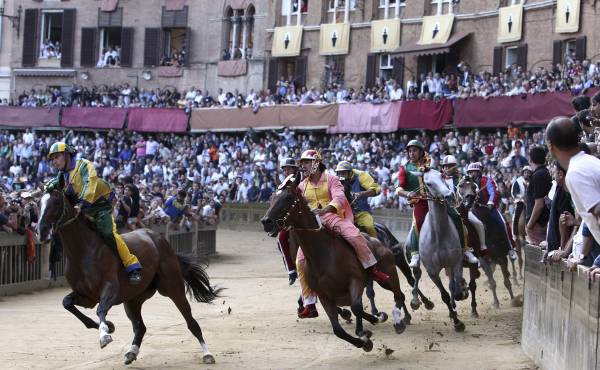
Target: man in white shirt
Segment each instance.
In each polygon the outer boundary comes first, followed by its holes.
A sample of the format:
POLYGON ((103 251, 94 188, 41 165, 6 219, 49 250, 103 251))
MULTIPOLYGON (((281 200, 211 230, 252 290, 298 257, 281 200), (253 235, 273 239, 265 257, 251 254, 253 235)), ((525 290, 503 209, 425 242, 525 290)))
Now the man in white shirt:
MULTIPOLYGON (((579 132, 574 122, 566 117, 556 117, 549 124, 546 131, 546 141, 551 154, 558 160, 561 166, 567 170, 565 181, 576 209, 597 243, 600 242, 600 159, 580 151, 579 144, 579 132)), ((593 275, 600 274, 600 267, 595 263, 589 272, 593 275)))

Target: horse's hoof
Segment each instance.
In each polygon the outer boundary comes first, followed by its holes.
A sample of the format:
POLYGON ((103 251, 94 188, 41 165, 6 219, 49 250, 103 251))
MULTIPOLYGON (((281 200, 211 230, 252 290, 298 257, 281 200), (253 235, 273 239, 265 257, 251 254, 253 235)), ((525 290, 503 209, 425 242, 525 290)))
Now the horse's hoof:
POLYGON ((115 328, 114 324, 110 321, 106 321, 106 323, 108 327, 108 333, 110 334, 114 333, 115 329, 115 328))
POLYGON ((370 339, 372 336, 372 332, 368 330, 364 330, 364 331, 357 333, 357 337, 358 336, 362 338, 366 338, 370 339))
POLYGON ((410 303, 411 308, 414 310, 418 310, 421 304, 421 302, 417 300, 412 300, 410 303))
POLYGON ((101 349, 105 347, 114 340, 112 338, 110 335, 105 335, 101 338, 100 339, 100 347, 101 349))
POLYGON ((137 355, 135 353, 131 352, 127 352, 125 355, 125 359, 124 364, 127 365, 131 364, 131 363, 137 359, 137 355))
POLYGON ((378 317, 378 322, 376 323, 383 323, 387 321, 388 320, 388 316, 387 313, 383 312, 381 312, 376 315, 377 319, 378 317))
POLYGON ((479 318, 479 314, 475 311, 474 311, 471 313, 471 317, 474 318, 479 318))
POLYGON ((346 321, 347 323, 351 323, 352 321, 352 314, 349 310, 345 309, 344 308, 340 314, 340 317, 346 321))
POLYGON ((213 355, 212 354, 208 354, 203 356, 203 363, 206 364, 213 364, 215 363, 215 359, 213 355))
POLYGON ((427 310, 432 310, 434 307, 434 303, 430 301, 424 301, 424 305, 427 310))
POLYGON ((405 331, 406 327, 406 325, 404 321, 400 321, 399 323, 395 323, 394 326, 394 327, 396 334, 401 334, 405 331))
POLYGON ((454 328, 456 332, 463 332, 465 330, 465 326, 463 322, 462 321, 458 321, 454 324, 454 328))
POLYGON ((365 352, 370 352, 373 348, 373 342, 369 339, 367 338, 365 343, 364 344, 362 348, 365 352))

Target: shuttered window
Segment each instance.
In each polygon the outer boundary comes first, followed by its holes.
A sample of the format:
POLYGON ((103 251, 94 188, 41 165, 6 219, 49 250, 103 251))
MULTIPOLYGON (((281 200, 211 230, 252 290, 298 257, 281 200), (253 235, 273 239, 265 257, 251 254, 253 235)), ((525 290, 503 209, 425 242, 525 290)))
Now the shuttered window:
POLYGON ((161 24, 163 28, 186 28, 188 24, 188 8, 186 5, 183 10, 175 11, 168 11, 162 6, 162 17, 161 24))
POLYGON ((518 47, 517 61, 517 65, 521 66, 522 70, 525 71, 527 70, 527 44, 523 44, 518 47))
POLYGON ((81 44, 80 65, 83 67, 92 67, 96 66, 97 58, 97 53, 98 47, 96 42, 97 36, 97 28, 81 28, 81 44))
POLYGON ((504 48, 502 47, 494 47, 493 54, 493 69, 492 74, 497 76, 501 73, 503 69, 504 53, 503 54, 504 48))
POLYGON ((587 58, 586 57, 586 36, 582 36, 582 37, 577 38, 575 42, 576 46, 575 47, 575 56, 577 60, 582 61, 587 58))
POLYGON ((294 81, 296 87, 302 87, 306 86, 307 74, 307 56, 298 56, 296 58, 294 72, 295 79, 294 81))
POLYGON ((63 17, 61 37, 62 41, 61 67, 73 67, 74 57, 74 40, 76 17, 76 9, 65 9, 63 12, 63 17))
POLYGON ((370 88, 374 86, 376 81, 377 67, 377 55, 375 54, 368 54, 367 56, 366 71, 365 86, 366 88, 370 88))
POLYGON ((270 58, 268 62, 268 78, 267 85, 273 95, 276 93, 276 87, 279 76, 279 59, 277 58, 270 58))
POLYGON ((553 41, 553 54, 552 58, 553 66, 557 64, 562 63, 562 47, 563 41, 561 40, 557 40, 553 41))
POLYGON ((39 18, 39 9, 26 9, 25 12, 23 41, 22 62, 22 67, 31 67, 35 66, 37 59, 37 42, 39 18))
POLYGON ((396 83, 402 87, 404 86, 404 72, 405 58, 400 56, 401 57, 397 57, 393 58, 392 63, 393 67, 392 72, 392 77, 396 82, 396 83))
POLYGON ((111 12, 104 12, 98 9, 98 28, 117 27, 121 27, 123 18, 123 8, 119 7, 115 11, 111 12))
POLYGON ((144 54, 144 66, 151 67, 159 66, 161 53, 162 51, 160 46, 162 45, 161 41, 162 29, 160 28, 145 28, 144 54))
POLYGON ((121 41, 121 59, 120 63, 121 67, 132 67, 134 36, 134 29, 129 27, 122 28, 121 41))

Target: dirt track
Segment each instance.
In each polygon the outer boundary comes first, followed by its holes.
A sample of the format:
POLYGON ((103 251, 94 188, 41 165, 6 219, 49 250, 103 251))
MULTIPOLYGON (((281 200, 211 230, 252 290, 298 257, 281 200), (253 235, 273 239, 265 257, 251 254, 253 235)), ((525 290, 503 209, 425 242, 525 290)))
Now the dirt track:
MULTIPOLYGON (((298 321, 295 315, 298 286, 288 287, 280 256, 275 247, 275 240, 261 233, 225 231, 219 231, 217 237, 219 257, 213 260, 208 270, 213 283, 226 287, 225 296, 211 305, 193 303, 192 309, 202 328, 207 342, 217 361, 216 365, 202 365, 199 344, 187 329, 180 314, 169 300, 157 295, 144 304, 143 315, 148 329, 138 359, 130 368, 179 369, 203 368, 208 369, 411 369, 532 369, 536 367, 520 349, 521 308, 511 308, 506 292, 498 278, 501 309, 491 309, 491 300, 484 279, 479 280, 480 319, 470 319, 468 302, 459 302, 459 316, 468 327, 464 333, 454 332, 446 310, 428 278, 423 279, 424 292, 437 304, 433 311, 420 310, 413 313, 413 322, 402 335, 396 335, 390 322, 372 328, 367 322, 365 327, 373 331, 374 350, 368 354, 336 338, 321 307, 319 319, 298 321), (395 351, 386 357, 384 346, 395 351)), ((0 362, 2 369, 68 369, 125 368, 123 357, 133 337, 131 325, 120 306, 110 312, 109 317, 115 324, 114 342, 100 351, 97 330, 86 330, 79 321, 61 307, 62 297, 68 293, 66 289, 55 289, 0 299, 0 362)), ((377 287, 377 302, 380 309, 390 313, 392 305, 391 295, 377 287)), ((403 281, 402 290, 408 294, 408 285, 403 281)), ((353 327, 345 324, 346 331, 353 332, 353 327)), ((95 318, 94 311, 84 311, 95 318)))

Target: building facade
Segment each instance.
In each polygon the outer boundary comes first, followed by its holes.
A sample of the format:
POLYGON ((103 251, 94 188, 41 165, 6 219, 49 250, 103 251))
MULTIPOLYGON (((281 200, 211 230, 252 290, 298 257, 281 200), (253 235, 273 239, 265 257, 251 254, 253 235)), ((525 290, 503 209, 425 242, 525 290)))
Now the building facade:
POLYGON ((216 95, 218 88, 233 92, 247 93, 252 89, 274 88, 278 79, 294 80, 297 86, 324 87, 332 83, 354 88, 373 85, 379 77, 392 77, 405 86, 409 80, 418 80, 427 72, 458 72, 458 65, 462 60, 474 74, 481 71, 498 72, 515 63, 529 69, 563 61, 566 50, 572 50, 578 59, 597 59, 600 52, 600 34, 594 32, 600 25, 600 5, 595 1, 575 0, 274 0, 5 0, 5 13, 12 15, 21 7, 20 27, 16 30, 7 18, 0 19, 0 98, 16 97, 24 90, 52 87, 69 88, 75 84, 84 86, 128 83, 143 90, 168 86, 182 90, 194 87, 216 95))
POLYGON ((332 82, 348 87, 372 86, 378 77, 392 77, 405 86, 408 80, 419 80, 424 73, 431 72, 459 73, 458 65, 462 60, 474 74, 481 71, 500 72, 514 63, 530 70, 539 66, 550 67, 552 63, 562 62, 568 49, 580 60, 588 58, 596 61, 600 55, 600 35, 596 31, 600 25, 600 5, 596 1, 576 0, 459 0, 301 0, 299 20, 297 0, 293 0, 291 17, 287 16, 290 0, 278 0, 268 23, 276 26, 268 32, 267 47, 277 48, 277 31, 290 25, 302 27, 301 43, 296 55, 279 57, 270 50, 266 51, 268 68, 265 84, 272 89, 281 77, 309 87, 323 87, 332 82), (349 31, 349 44, 345 52, 323 53, 323 40, 340 38, 321 34, 333 23, 347 23, 349 31), (444 34, 440 28, 447 26, 448 33, 444 42, 431 42, 430 25, 434 33, 444 34), (375 38, 387 37, 388 46, 376 45, 375 38))
POLYGON ((264 78, 264 40, 260 31, 267 28, 268 1, 264 0, 99 0, 8 0, 6 12, 21 6, 23 10, 20 22, 20 34, 13 32, 9 22, 2 21, 2 55, 0 59, 0 80, 3 67, 13 76, 10 82, 10 95, 14 98, 24 90, 52 87, 67 88, 75 84, 84 86, 122 84, 126 82, 141 89, 151 89, 165 86, 182 90, 194 87, 215 94, 218 87, 232 91, 238 89, 243 93, 249 88, 261 89, 264 78))

